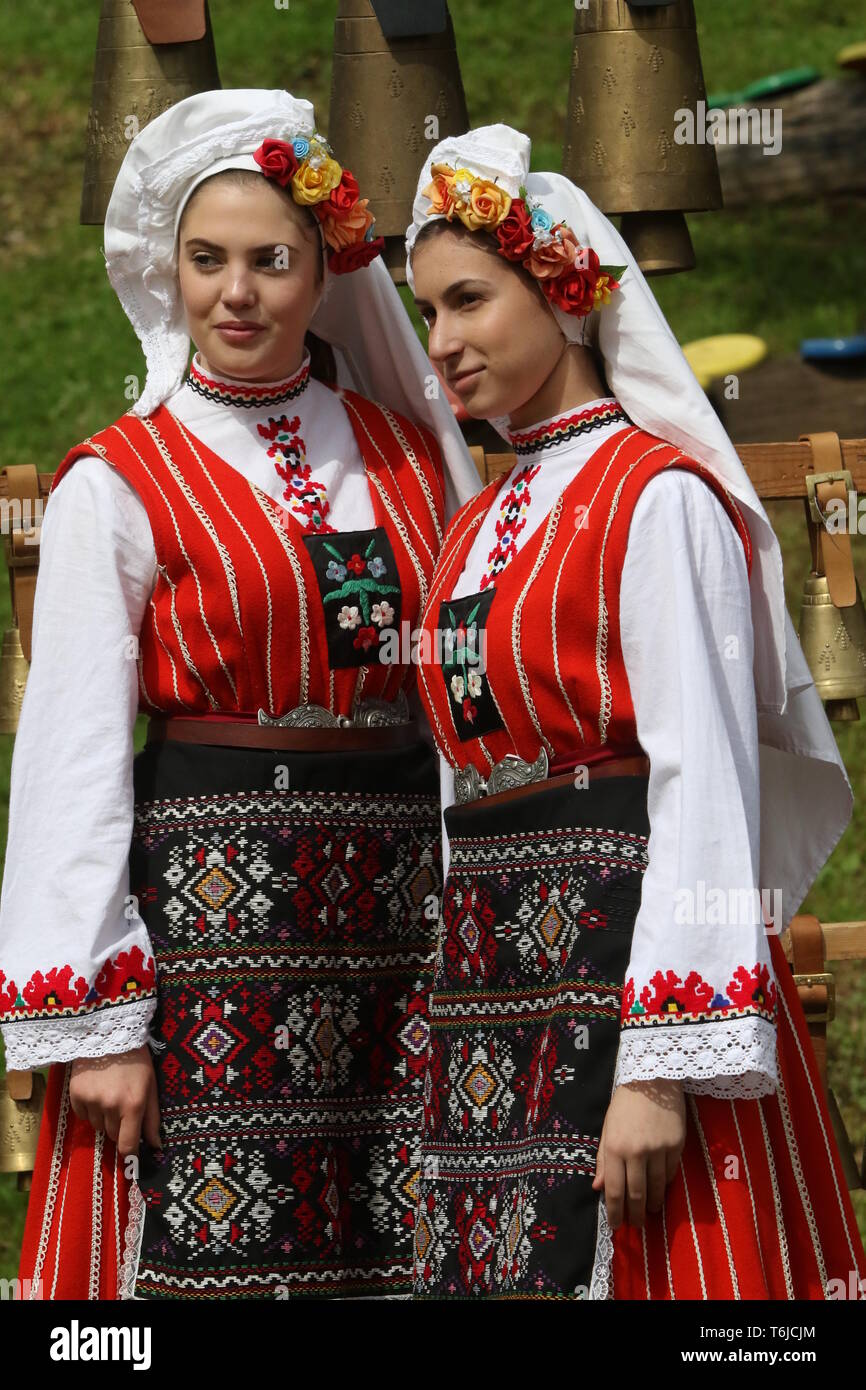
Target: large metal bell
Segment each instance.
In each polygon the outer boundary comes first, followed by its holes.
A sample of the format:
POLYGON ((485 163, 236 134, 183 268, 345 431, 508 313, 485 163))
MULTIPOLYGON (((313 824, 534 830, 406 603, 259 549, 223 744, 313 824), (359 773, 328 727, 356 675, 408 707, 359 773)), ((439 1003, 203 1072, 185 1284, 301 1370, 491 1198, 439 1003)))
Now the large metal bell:
POLYGON ((212 33, 206 0, 173 0, 171 6, 160 0, 103 0, 98 32, 91 102, 86 139, 85 167, 80 217, 82 224, 102 224, 114 182, 131 139, 154 118, 179 101, 198 92, 220 87, 212 33))
POLYGON ((334 51, 328 134, 336 158, 354 173, 376 219, 375 233, 386 238, 384 259, 396 284, 405 283, 405 228, 410 224, 417 179, 430 147, 447 135, 462 134, 469 125, 451 18, 445 0, 340 0, 334 31, 334 51))
POLYGON ((649 5, 619 0, 589 0, 575 6, 572 62, 563 153, 563 171, 608 215, 622 214, 621 233, 645 274, 669 273, 694 267, 695 258, 683 212, 721 208, 722 196, 714 145, 700 140, 698 102, 706 99, 692 0, 675 0, 649 5), (676 143, 678 110, 694 113, 696 137, 692 143, 676 143))

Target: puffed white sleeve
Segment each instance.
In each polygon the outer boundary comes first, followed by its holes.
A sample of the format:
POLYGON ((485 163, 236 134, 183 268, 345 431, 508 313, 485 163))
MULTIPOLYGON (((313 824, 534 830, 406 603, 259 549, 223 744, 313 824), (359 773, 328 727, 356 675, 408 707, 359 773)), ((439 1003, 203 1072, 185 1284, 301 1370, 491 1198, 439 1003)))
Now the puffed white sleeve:
POLYGON ((87 455, 77 460, 49 498, 44 515, 35 601, 31 660, 11 768, 9 827, 0 909, 0 1018, 8 1068, 17 1069, 122 1052, 144 1044, 156 1002, 155 966, 146 928, 129 893, 128 861, 133 821, 133 737, 138 704, 137 639, 156 574, 156 558, 146 510, 131 485, 105 461, 87 455))
POLYGON ((758 736, 753 677, 753 630, 745 553, 733 523, 715 493, 696 473, 671 468, 653 478, 644 488, 632 516, 620 592, 621 641, 640 743, 650 758, 648 859, 625 980, 620 1041, 614 1085, 656 1078, 679 1079, 685 1091, 722 1097, 756 1097, 774 1092, 778 1080, 775 1025, 777 992, 765 922, 774 930, 759 884, 760 793, 758 736))

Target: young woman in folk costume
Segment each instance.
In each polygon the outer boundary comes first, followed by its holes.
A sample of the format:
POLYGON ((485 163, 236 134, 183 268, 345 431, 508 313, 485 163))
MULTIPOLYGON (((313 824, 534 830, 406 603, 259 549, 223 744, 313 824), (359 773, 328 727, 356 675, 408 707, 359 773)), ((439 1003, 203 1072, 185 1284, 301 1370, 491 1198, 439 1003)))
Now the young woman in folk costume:
POLYGON ((434 980, 416 1244, 416 1293, 441 1297, 796 1298, 850 1296, 849 1272, 866 1268, 801 1007, 778 938, 850 818, 851 789, 784 605, 779 547, 755 492, 621 237, 581 190, 558 174, 529 174, 530 140, 502 124, 438 144, 423 168, 407 240, 410 283, 430 328, 429 355, 474 416, 491 418, 518 454, 513 470, 466 503, 448 530, 423 617, 419 686, 442 757, 447 869, 434 980), (759 885, 772 912, 764 926, 759 885))
POLYGON ((437 760, 410 713, 414 672, 405 644, 384 641, 418 622, 447 517, 477 489, 477 476, 446 404, 424 398, 429 365, 373 241, 368 203, 315 129, 312 106, 281 91, 225 90, 189 97, 155 120, 132 142, 114 188, 104 228, 108 276, 145 349, 147 384, 131 411, 70 451, 59 468, 45 516, 31 667, 15 752, 0 941, 3 1035, 10 1069, 53 1064, 20 1268, 44 1297, 326 1297, 408 1293, 427 997, 441 875, 437 760), (312 378, 307 328, 333 347, 338 389, 312 378), (147 747, 132 758, 136 710, 151 714, 147 747), (137 1183, 126 1178, 142 1134, 137 1183), (187 374, 190 336, 199 349, 187 374))

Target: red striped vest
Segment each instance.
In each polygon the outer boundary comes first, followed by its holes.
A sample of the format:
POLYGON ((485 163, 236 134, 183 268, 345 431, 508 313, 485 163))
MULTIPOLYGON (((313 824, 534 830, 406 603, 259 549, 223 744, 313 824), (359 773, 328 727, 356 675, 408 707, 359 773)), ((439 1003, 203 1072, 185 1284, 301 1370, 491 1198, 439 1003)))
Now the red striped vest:
POLYGON ((675 466, 697 472, 716 492, 738 531, 751 571, 751 546, 748 530, 737 503, 703 465, 663 440, 630 425, 607 438, 566 487, 550 513, 494 582, 496 591, 486 616, 484 602, 444 601, 452 593, 481 522, 506 480, 496 480, 461 508, 449 528, 421 622, 419 691, 440 750, 453 766, 462 768, 472 761, 482 774, 509 752, 533 762, 543 746, 552 765, 597 760, 638 750, 635 716, 620 643, 619 588, 632 513, 643 488, 661 470, 675 466), (483 681, 473 678, 439 658, 442 635, 461 606, 466 624, 486 618, 483 681), (473 735, 473 719, 481 728, 485 719, 499 728, 473 735))
MULTIPOLYGON (((329 631, 335 627, 333 610, 326 621, 325 597, 299 523, 264 492, 183 428, 164 405, 144 419, 129 414, 70 450, 56 472, 52 492, 78 457, 95 453, 116 468, 136 490, 148 513, 159 571, 139 636, 139 707, 144 713, 256 715, 260 707, 273 717, 308 701, 347 715, 356 699, 394 698, 400 689, 408 691, 415 677, 406 642, 407 658, 385 664, 360 649, 356 665, 336 665, 329 656, 329 631)), ((362 606, 368 625, 372 601, 388 579, 387 593, 405 623, 416 626, 441 546, 444 511, 442 468, 438 446, 431 432, 347 389, 337 394, 348 413, 364 463, 377 527, 383 528, 399 581, 399 609, 394 575, 379 562, 380 584, 368 576, 362 606)), ((323 537, 328 544, 340 544, 340 532, 323 537)), ((362 629, 373 638, 380 636, 372 624, 362 629)))

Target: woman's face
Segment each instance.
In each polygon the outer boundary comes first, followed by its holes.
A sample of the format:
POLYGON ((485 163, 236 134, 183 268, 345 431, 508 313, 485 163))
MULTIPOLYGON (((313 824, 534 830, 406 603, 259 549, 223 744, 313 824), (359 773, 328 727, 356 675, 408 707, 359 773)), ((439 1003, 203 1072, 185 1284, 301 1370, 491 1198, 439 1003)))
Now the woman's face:
POLYGON ((416 303, 429 328, 428 355, 473 418, 492 418, 515 413, 540 390, 557 364, 565 346, 560 328, 539 291, 495 251, 480 244, 474 235, 457 233, 449 227, 417 243, 412 256, 416 303))
POLYGON ((303 214, 261 176, 255 182, 238 184, 216 178, 197 190, 183 214, 179 231, 178 262, 179 283, 190 334, 206 369, 252 382, 277 380, 293 372, 302 361, 304 337, 321 293, 320 239, 317 228, 305 225, 303 214))

